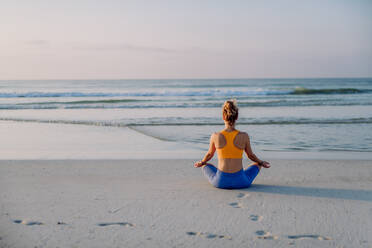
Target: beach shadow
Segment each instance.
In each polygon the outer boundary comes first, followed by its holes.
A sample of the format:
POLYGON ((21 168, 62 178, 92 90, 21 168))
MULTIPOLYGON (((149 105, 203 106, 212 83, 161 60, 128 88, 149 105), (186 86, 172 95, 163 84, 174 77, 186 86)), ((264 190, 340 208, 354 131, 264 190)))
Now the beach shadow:
POLYGON ((370 190, 341 189, 323 188, 310 187, 290 186, 272 185, 256 184, 252 184, 251 187, 241 190, 252 192, 259 192, 275 194, 305 196, 312 197, 333 198, 338 199, 353 200, 368 201, 372 201, 372 191, 370 190))

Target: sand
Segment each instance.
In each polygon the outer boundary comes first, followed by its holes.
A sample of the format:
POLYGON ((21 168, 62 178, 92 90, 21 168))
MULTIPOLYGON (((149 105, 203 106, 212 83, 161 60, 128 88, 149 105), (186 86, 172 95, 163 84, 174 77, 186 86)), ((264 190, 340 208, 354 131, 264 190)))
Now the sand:
POLYGON ((200 169, 193 168, 191 160, 1 160, 0 168, 0 247, 372 247, 372 161, 357 161, 273 160, 271 169, 263 170, 250 188, 241 190, 223 190, 212 187, 203 176, 200 169))

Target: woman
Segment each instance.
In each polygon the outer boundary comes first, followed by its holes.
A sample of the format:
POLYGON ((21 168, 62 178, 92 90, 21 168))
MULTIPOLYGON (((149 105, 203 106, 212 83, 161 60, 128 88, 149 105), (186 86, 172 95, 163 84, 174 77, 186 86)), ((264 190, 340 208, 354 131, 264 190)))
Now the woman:
POLYGON ((262 167, 269 169, 270 165, 268 162, 260 160, 252 151, 248 134, 235 129, 235 123, 238 118, 238 109, 234 101, 226 101, 223 106, 222 111, 222 116, 225 123, 225 129, 220 132, 211 134, 209 150, 201 161, 195 163, 193 167, 202 167, 204 174, 212 185, 218 188, 231 189, 249 187, 262 167), (249 159, 255 162, 245 170, 243 170, 242 159, 243 151, 245 151, 249 159), (213 156, 216 150, 218 155, 218 168, 208 162, 213 156))

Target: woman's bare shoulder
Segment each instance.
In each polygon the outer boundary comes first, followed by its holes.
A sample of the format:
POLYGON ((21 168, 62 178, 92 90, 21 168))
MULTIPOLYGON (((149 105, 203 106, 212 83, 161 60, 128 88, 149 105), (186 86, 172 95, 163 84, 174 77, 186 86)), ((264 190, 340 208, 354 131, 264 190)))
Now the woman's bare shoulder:
POLYGON ((235 140, 234 138, 234 145, 240 149, 244 149, 246 145, 247 141, 247 137, 248 137, 247 133, 239 131, 238 135, 237 133, 235 140))
POLYGON ((243 138, 249 138, 249 136, 247 132, 238 131, 240 132, 237 134, 243 138))
POLYGON ((249 140, 249 136, 247 132, 242 132, 240 130, 237 136, 237 139, 236 139, 238 143, 243 144, 248 144, 246 143, 250 142, 249 140))
POLYGON ((215 143, 217 148, 219 148, 223 147, 226 143, 226 141, 224 135, 220 132, 213 132, 211 136, 211 140, 215 143))
POLYGON ((220 132, 213 132, 211 135, 211 139, 213 139, 223 137, 223 134, 220 132))

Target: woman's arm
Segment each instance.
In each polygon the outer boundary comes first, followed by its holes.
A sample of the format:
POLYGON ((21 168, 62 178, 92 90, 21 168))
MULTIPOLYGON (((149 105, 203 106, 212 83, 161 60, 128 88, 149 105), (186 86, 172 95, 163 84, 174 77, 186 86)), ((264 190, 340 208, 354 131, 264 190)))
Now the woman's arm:
POLYGON ((212 134, 210 138, 209 150, 208 151, 205 155, 203 159, 200 161, 195 163, 194 166, 195 167, 200 167, 204 165, 211 159, 212 159, 216 150, 216 148, 214 142, 214 134, 212 134))
POLYGON ((270 164, 266 161, 260 160, 253 152, 250 144, 250 140, 248 134, 247 135, 247 140, 246 144, 245 151, 249 159, 253 161, 259 163, 257 164, 266 168, 269 168, 270 166, 270 164))

